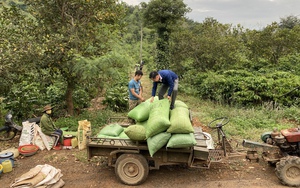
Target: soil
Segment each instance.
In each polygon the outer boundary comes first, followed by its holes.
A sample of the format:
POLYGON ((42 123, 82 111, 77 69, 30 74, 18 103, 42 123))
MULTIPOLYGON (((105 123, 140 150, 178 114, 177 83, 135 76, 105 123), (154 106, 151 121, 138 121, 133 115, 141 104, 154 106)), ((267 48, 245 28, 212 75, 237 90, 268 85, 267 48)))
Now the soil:
MULTIPOLYGON (((107 167, 107 159, 100 157, 95 157, 88 161, 86 149, 82 150, 75 148, 73 149, 51 150, 38 151, 35 155, 27 157, 20 155, 15 159, 13 171, 8 173, 2 174, 0 176, 1 187, 6 188, 17 178, 37 165, 47 164, 61 170, 63 176, 62 178, 65 183, 65 188, 114 187, 114 188, 125 187, 140 187, 151 188, 164 187, 168 188, 181 187, 204 187, 208 188, 223 187, 237 188, 250 187, 257 188, 261 187, 265 188, 266 186, 274 188, 285 187, 280 183, 275 174, 274 167, 269 165, 262 160, 258 161, 252 161, 246 160, 245 156, 236 157, 231 159, 225 159, 221 162, 216 163, 212 163, 209 169, 203 169, 189 168, 185 166, 164 166, 157 170, 151 170, 146 181, 142 185, 136 186, 128 186, 121 183, 117 178, 114 172, 114 167, 107 167)), ((13 147, 18 147, 19 135, 12 140, 0 143, 1 150, 7 149, 13 147)))

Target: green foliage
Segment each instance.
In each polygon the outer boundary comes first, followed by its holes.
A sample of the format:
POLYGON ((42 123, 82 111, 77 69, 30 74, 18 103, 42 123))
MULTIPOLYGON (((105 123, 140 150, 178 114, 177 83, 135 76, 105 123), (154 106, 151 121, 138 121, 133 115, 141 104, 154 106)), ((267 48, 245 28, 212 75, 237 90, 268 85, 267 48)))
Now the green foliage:
POLYGON ((15 119, 27 119, 24 117, 33 117, 34 114, 38 114, 41 110, 42 105, 42 101, 46 98, 40 93, 41 84, 35 82, 31 83, 27 81, 22 81, 22 82, 14 84, 11 89, 4 101, 6 103, 6 107, 8 110, 12 110, 14 115, 15 119))
POLYGON ((92 99, 91 98, 89 95, 89 93, 82 88, 75 90, 73 95, 74 99, 74 108, 77 109, 82 109, 86 108, 90 106, 90 102, 88 102, 92 99))
POLYGON ((11 102, 4 104, 5 108, 17 109, 17 118, 23 118, 41 112, 36 110, 49 103, 57 106, 56 116, 65 115, 66 105, 80 111, 89 106, 89 100, 100 93, 107 96, 107 103, 110 108, 120 111, 127 109, 127 85, 128 75, 137 61, 144 60, 148 70, 158 68, 154 62, 158 62, 161 68, 169 68, 175 71, 180 77, 180 91, 205 99, 224 104, 252 107, 271 103, 274 108, 283 106, 299 106, 299 72, 300 26, 289 17, 280 24, 274 23, 261 30, 245 30, 240 26, 233 27, 229 24, 222 24, 213 18, 206 18, 203 23, 182 19, 189 10, 181 0, 175 1, 168 1, 156 0, 133 7, 112 1, 105 3, 101 1, 49 1, 34 0, 22 2, 6 1, 0 12, 0 33, 3 40, 0 44, 0 81, 1 85, 0 96, 11 102), (142 15, 150 14, 147 24, 142 22, 142 15), (159 18, 169 19, 170 22, 158 22, 159 18), (123 18, 126 9, 128 17, 123 18), (166 11, 156 11, 165 7, 166 11), (141 31, 143 39, 141 47, 141 31))
MULTIPOLYGON (((184 62, 189 61, 192 63, 190 68, 194 68, 202 72, 207 71, 229 69, 234 67, 243 66, 244 63, 250 62, 245 54, 247 50, 242 42, 241 44, 242 38, 241 32, 238 27, 234 29, 229 25, 220 23, 216 20, 212 18, 206 18, 203 23, 192 23, 182 22, 180 27, 174 32, 172 32, 171 39, 171 48, 170 50, 172 54, 171 59, 174 68, 181 67, 184 62)), ((178 70, 184 72, 187 70, 178 70)))
MULTIPOLYGON (((44 103, 45 105, 48 104, 60 104, 64 99, 65 92, 64 94, 65 88, 65 84, 64 86, 63 82, 56 82, 51 85, 49 85, 46 89, 45 87, 46 92, 46 96, 45 99, 46 99, 44 103)), ((61 109, 64 106, 60 106, 61 109)))
POLYGON ((78 127, 78 121, 80 120, 84 120, 80 118, 82 117, 61 117, 57 119, 56 119, 54 123, 55 123, 55 125, 59 128, 63 128, 67 127, 68 129, 68 131, 77 131, 78 127))
POLYGON ((7 112, 6 108, 5 110, 6 103, 4 103, 4 98, 2 97, 0 97, 0 125, 3 125, 5 121, 4 118, 7 112))
POLYGON ((128 110, 128 88, 124 82, 124 85, 117 85, 110 88, 106 90, 105 100, 103 100, 103 104, 105 104, 112 110, 116 112, 123 112, 127 110, 128 110))
POLYGON ((169 43, 170 35, 175 28, 177 24, 185 15, 187 13, 191 10, 186 4, 184 4, 183 0, 153 0, 146 4, 142 4, 143 8, 143 12, 144 24, 151 28, 151 27, 155 28, 157 32, 158 38, 156 42, 156 58, 155 60, 157 64, 157 69, 168 69, 170 66, 170 54, 169 43))
MULTIPOLYGON (((207 129, 208 123, 217 118, 227 116, 230 120, 228 124, 223 128, 228 137, 236 141, 240 144, 242 141, 242 139, 247 139, 256 141, 261 142, 260 137, 261 133, 268 131, 272 131, 275 127, 279 130, 298 126, 300 122, 299 119, 295 120, 299 113, 299 109, 294 107, 290 108, 273 108, 273 104, 267 104, 263 106, 250 108, 243 108, 231 107, 227 105, 223 105, 213 102, 206 100, 202 100, 197 97, 190 96, 184 95, 184 97, 180 95, 178 98, 184 101, 191 108, 191 112, 193 116, 193 119, 197 119, 201 122, 201 126, 207 129)), ((209 129, 208 132, 212 132, 209 129)))
POLYGON ((281 28, 278 24, 274 23, 272 25, 268 25, 264 30, 260 31, 255 30, 246 32, 243 37, 244 43, 250 51, 249 50, 248 58, 253 61, 257 61, 257 59, 262 58, 266 59, 269 65, 276 66, 279 62, 279 58, 283 57, 292 53, 299 53, 299 30, 300 26, 298 25, 292 28, 293 29, 281 28))
POLYGON ((0 34, 1 38, 0 49, 0 59, 1 63, 0 70, 0 77, 1 87, 0 94, 2 95, 8 93, 11 87, 14 83, 18 81, 19 76, 15 75, 23 75, 30 74, 35 71, 36 67, 33 60, 38 50, 35 46, 35 44, 31 43, 32 36, 32 32, 36 27, 34 19, 25 14, 16 7, 12 7, 8 8, 5 6, 0 6, 0 34))
POLYGON ((159 38, 156 43, 157 43, 157 45, 155 61, 157 63, 156 68, 157 70, 168 69, 169 69, 170 64, 169 49, 169 41, 164 38, 164 39, 159 38))
POLYGON ((288 106, 295 105, 299 105, 299 100, 300 94, 298 90, 291 91, 300 85, 300 77, 286 72, 280 72, 268 73, 264 72, 263 74, 249 72, 244 70, 230 70, 217 73, 213 72, 192 75, 190 71, 187 74, 187 78, 191 80, 192 84, 197 91, 197 95, 204 99, 207 99, 225 104, 243 106, 247 106, 260 105, 264 103, 272 101, 277 103, 277 105, 283 105, 288 106))
POLYGON ((191 9, 187 7, 187 5, 181 0, 151 0, 147 5, 143 4, 144 6, 144 10, 143 15, 145 23, 145 25, 147 25, 151 26, 155 28, 160 28, 171 29, 172 24, 176 24, 179 20, 185 16, 185 14, 191 11, 191 9))
MULTIPOLYGON (((17 76, 17 79, 22 81, 16 83, 11 86, 10 91, 3 102, 7 110, 12 110, 14 114, 16 120, 22 120, 36 116, 41 115, 41 110, 45 105, 50 104, 55 107, 54 116, 58 117, 65 114, 65 105, 64 101, 65 93, 65 88, 66 84, 64 83, 62 78, 59 75, 53 76, 55 79, 52 83, 49 79, 48 72, 40 72, 40 74, 28 74, 24 76, 22 75, 17 76), (35 78, 36 76, 40 77, 39 81, 35 78)), ((77 88, 74 92, 74 108, 79 109, 88 108, 91 97, 88 92, 89 90, 84 86, 77 88)))
POLYGON ((299 124, 300 122, 299 112, 300 113, 299 107, 293 106, 292 106, 288 108, 284 108, 284 110, 281 117, 282 119, 286 119, 292 123, 293 122, 295 122, 299 124))
POLYGON ((65 98, 68 113, 72 115, 74 110, 73 97, 73 92, 77 86, 87 82, 94 83, 97 87, 97 76, 104 70, 98 68, 92 70, 81 68, 79 72, 76 58, 80 57, 93 59, 104 55, 112 49, 113 40, 118 39, 118 31, 123 25, 120 19, 124 16, 124 9, 123 5, 114 1, 82 1, 78 0, 70 2, 68 1, 55 1, 51 0, 46 2, 38 0, 26 1, 28 5, 28 11, 37 20, 38 28, 32 34, 37 40, 33 42, 38 44, 43 53, 35 61, 44 68, 50 69, 53 74, 61 74, 65 80, 65 84, 67 84, 65 98))
POLYGON ((300 53, 295 53, 297 54, 290 54, 286 56, 279 58, 279 63, 277 67, 275 68, 278 70, 289 72, 290 72, 296 75, 300 75, 300 53))
POLYGON ((56 126, 61 128, 64 127, 68 127, 68 131, 77 131, 78 129, 78 121, 85 120, 87 120, 91 122, 92 129, 92 133, 93 135, 99 132, 100 128, 105 125, 106 125, 109 118, 113 116, 114 113, 108 110, 103 110, 105 111, 99 111, 93 112, 85 111, 79 115, 78 116, 68 117, 62 117, 55 120, 55 124, 56 126))
POLYGON ((280 28, 286 28, 291 29, 298 25, 299 27, 300 23, 300 19, 297 16, 291 15, 289 16, 288 16, 284 18, 280 18, 280 22, 279 24, 280 28))

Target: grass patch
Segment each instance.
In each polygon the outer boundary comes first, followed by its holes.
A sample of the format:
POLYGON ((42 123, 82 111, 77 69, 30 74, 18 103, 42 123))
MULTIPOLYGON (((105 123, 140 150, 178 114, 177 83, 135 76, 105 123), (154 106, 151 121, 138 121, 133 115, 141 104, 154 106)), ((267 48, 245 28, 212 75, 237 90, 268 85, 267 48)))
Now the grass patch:
POLYGON ((275 127, 279 130, 299 126, 298 115, 300 111, 299 109, 293 107, 289 108, 274 108, 274 109, 267 105, 263 105, 257 108, 238 108, 226 106, 215 103, 208 101, 204 101, 191 96, 178 96, 177 100, 181 100, 184 102, 190 107, 193 117, 197 117, 202 124, 206 126, 215 118, 227 116, 230 120, 228 124, 224 126, 224 130, 228 137, 229 138, 233 138, 238 140, 247 139, 255 141, 260 141, 260 137, 263 132, 272 131, 275 127))
POLYGON ((78 116, 74 117, 63 117, 56 120, 55 123, 58 127, 62 128, 63 127, 68 127, 68 131, 77 131, 78 129, 78 121, 85 120, 87 120, 91 122, 92 130, 92 134, 94 134, 97 132, 99 132, 100 128, 106 124, 109 118, 109 117, 116 116, 120 116, 121 113, 116 113, 109 110, 102 110, 98 111, 86 111, 78 116))
POLYGON ((88 163, 87 156, 87 150, 85 149, 80 151, 75 153, 75 156, 76 160, 77 160, 84 163, 88 163))

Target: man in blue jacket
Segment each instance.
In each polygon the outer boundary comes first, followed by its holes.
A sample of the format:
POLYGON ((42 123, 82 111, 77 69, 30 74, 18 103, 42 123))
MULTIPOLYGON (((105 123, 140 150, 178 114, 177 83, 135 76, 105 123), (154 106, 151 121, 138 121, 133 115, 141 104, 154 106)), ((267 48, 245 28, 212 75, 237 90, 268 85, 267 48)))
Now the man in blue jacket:
POLYGON ((178 90, 178 84, 179 80, 178 77, 173 71, 169 70, 162 70, 158 71, 153 71, 149 74, 149 78, 153 81, 152 93, 152 97, 149 102, 153 102, 154 98, 156 94, 157 86, 160 82, 162 85, 158 93, 159 100, 163 99, 164 97, 164 95, 167 91, 168 89, 167 97, 171 102, 170 107, 171 111, 174 107, 174 104, 177 96, 178 90))

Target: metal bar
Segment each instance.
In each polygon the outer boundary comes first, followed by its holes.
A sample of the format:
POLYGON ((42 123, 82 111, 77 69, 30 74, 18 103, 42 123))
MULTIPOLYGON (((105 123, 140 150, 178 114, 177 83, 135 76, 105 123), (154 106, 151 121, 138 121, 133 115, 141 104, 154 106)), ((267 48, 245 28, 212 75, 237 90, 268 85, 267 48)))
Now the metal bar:
POLYGON ((263 143, 260 143, 252 141, 246 140, 244 139, 242 144, 244 147, 257 149, 258 148, 270 150, 279 150, 279 147, 263 143))

